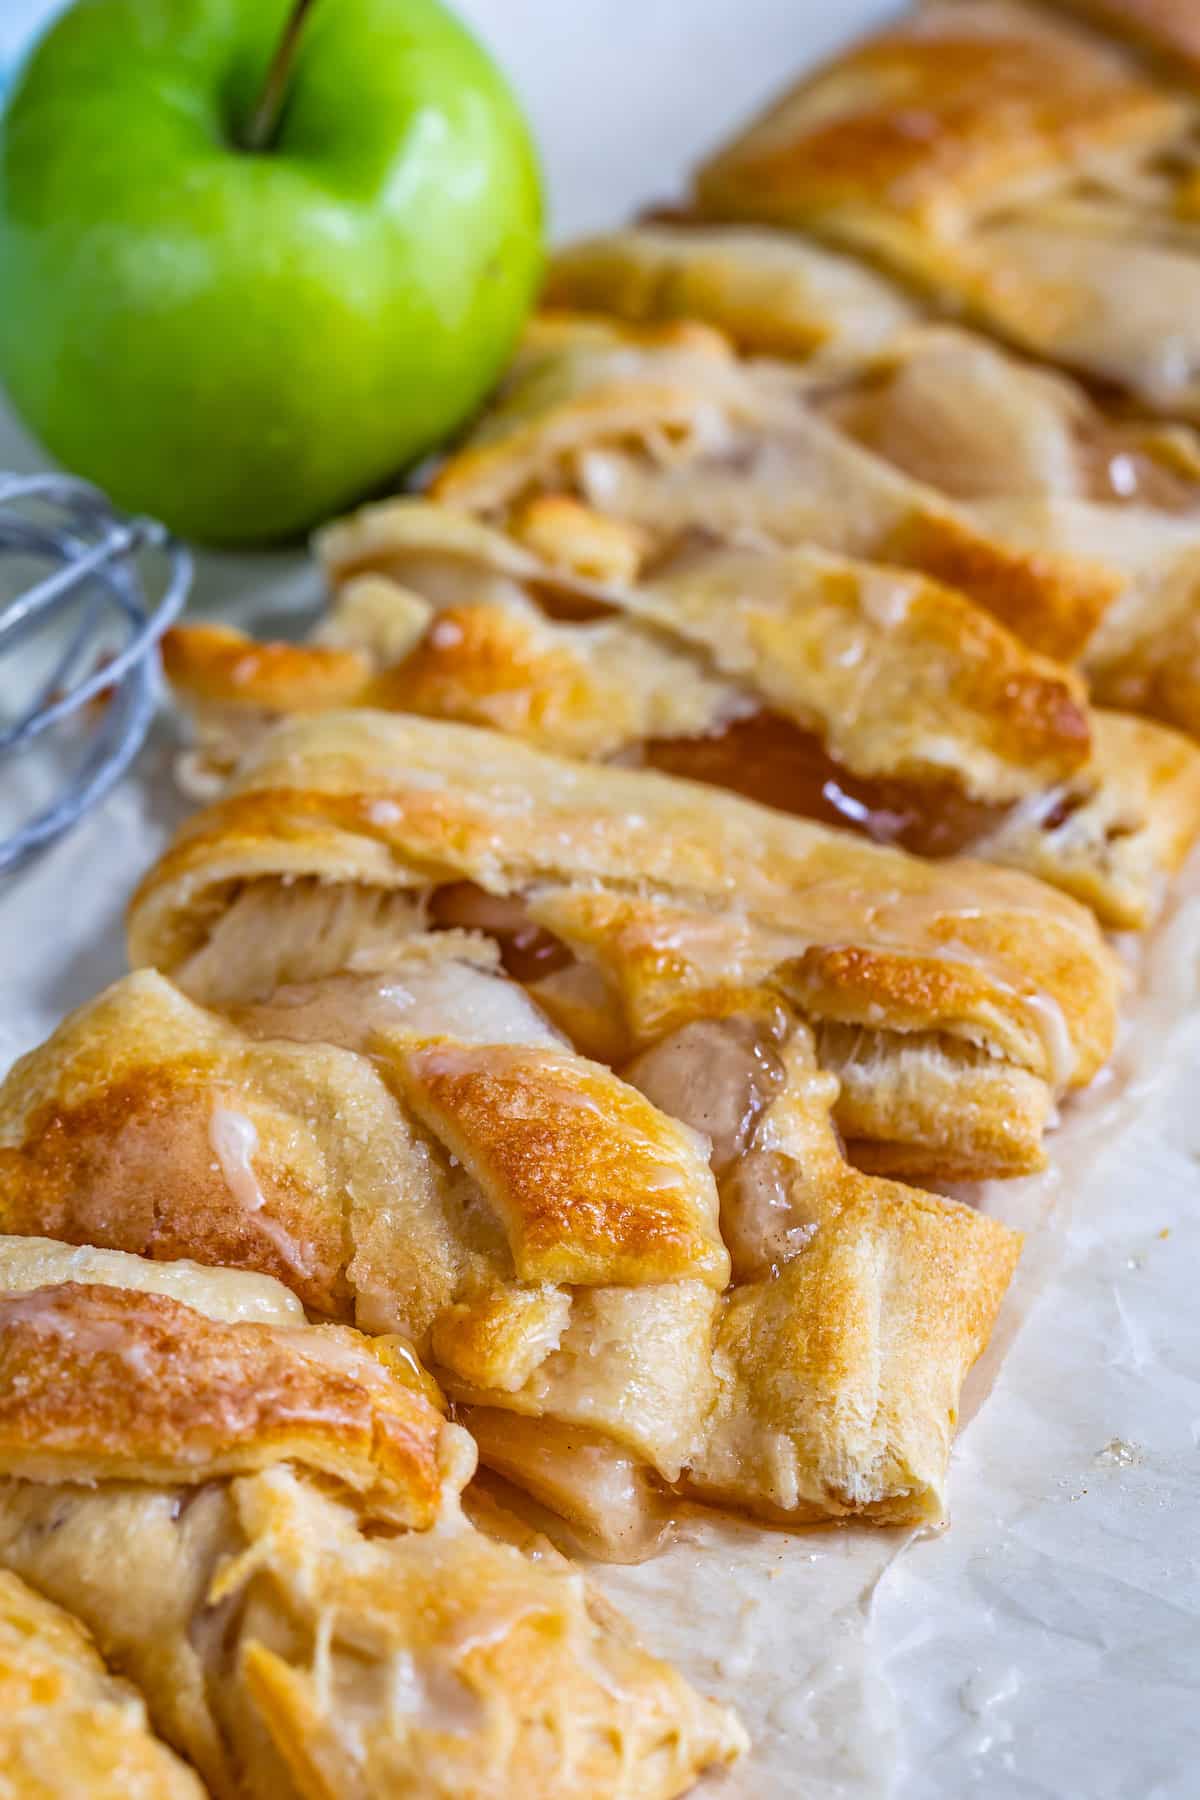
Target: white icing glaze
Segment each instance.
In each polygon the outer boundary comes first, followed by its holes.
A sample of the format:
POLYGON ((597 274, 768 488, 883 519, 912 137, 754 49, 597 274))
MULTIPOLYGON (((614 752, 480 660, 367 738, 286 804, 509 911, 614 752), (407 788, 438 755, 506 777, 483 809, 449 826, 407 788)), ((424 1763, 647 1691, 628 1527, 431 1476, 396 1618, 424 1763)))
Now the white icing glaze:
POLYGON ((240 1206, 253 1218, 258 1229, 274 1246, 285 1263, 302 1276, 309 1272, 309 1258, 304 1249, 266 1210, 266 1200, 253 1165, 253 1157, 259 1146, 258 1130, 251 1118, 219 1104, 213 1106, 209 1120, 209 1140, 227 1187, 240 1206))
POLYGON ((125 1363, 137 1379, 146 1379, 153 1374, 153 1363, 146 1348, 129 1329, 125 1318, 105 1320, 79 1317, 71 1308, 69 1299, 51 1290, 38 1290, 24 1295, 8 1297, 3 1307, 2 1322, 5 1329, 20 1324, 30 1325, 40 1335, 55 1338, 84 1355, 113 1356, 125 1363))
POLYGON ((241 1270, 210 1268, 185 1259, 163 1263, 125 1252, 64 1244, 47 1238, 0 1237, 0 1293, 24 1293, 64 1283, 99 1285, 161 1295, 190 1306, 213 1320, 289 1326, 304 1321, 301 1302, 275 1278, 241 1270))
POLYGON ((258 1131, 252 1120, 244 1115, 219 1105, 213 1105, 209 1121, 209 1140, 228 1188, 237 1200, 247 1211, 256 1212, 264 1208, 265 1200, 253 1167, 252 1158, 259 1145, 258 1131))
POLYGON ((1041 1024, 1043 1041, 1046 1049, 1051 1087, 1057 1092, 1065 1088, 1074 1074, 1078 1059, 1063 1010, 1057 1001, 1042 993, 1033 993, 1022 996, 1026 1005, 1034 1011, 1041 1024))
POLYGON ((870 570, 863 578, 859 589, 862 608, 869 619, 883 630, 894 630, 903 625, 906 620, 919 585, 916 579, 892 571, 870 570))

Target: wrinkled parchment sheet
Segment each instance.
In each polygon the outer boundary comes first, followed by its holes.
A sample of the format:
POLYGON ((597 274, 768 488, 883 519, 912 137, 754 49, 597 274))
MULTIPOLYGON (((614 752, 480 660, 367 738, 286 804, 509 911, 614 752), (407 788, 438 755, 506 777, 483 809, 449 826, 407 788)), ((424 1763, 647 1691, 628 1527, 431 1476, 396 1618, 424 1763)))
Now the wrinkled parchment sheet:
POLYGON ((871 1800, 888 1793, 952 1800, 968 1795, 1057 1800, 1163 1800, 1200 1794, 1200 1009, 1200 859, 1195 862, 1151 943, 1131 955, 1129 1012, 1115 1059, 1093 1089, 1070 1107, 1051 1141, 1051 1167, 1036 1179, 957 1190, 1028 1234, 1021 1265, 990 1348, 969 1381, 951 1474, 951 1527, 937 1537, 852 1529, 784 1535, 715 1527, 640 1569, 601 1572, 603 1585, 700 1685, 738 1703, 756 1746, 737 1773, 705 1784, 715 1800, 871 1800))

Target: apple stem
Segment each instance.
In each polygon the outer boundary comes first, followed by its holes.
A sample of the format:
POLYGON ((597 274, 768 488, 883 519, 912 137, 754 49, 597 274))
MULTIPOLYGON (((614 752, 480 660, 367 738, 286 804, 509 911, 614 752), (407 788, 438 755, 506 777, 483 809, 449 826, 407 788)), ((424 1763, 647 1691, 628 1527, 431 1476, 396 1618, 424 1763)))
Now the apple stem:
POLYGON ((283 109, 296 49, 312 0, 295 0, 267 72, 257 104, 243 133, 243 146, 254 153, 270 149, 283 109))

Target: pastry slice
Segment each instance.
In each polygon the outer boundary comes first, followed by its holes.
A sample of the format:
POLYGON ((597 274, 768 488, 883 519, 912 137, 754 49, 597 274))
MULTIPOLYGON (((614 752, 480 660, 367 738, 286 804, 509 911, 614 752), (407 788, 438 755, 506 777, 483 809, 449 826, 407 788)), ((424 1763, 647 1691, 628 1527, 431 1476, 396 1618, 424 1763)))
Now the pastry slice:
POLYGON ((319 543, 329 578, 341 597, 326 629, 344 645, 352 633, 362 583, 382 610, 381 577, 399 587, 398 610, 419 590, 430 597, 426 634, 398 664, 382 667, 362 694, 366 702, 498 727, 551 749, 656 768, 723 786, 786 811, 852 829, 925 855, 971 854, 1027 868, 1092 905, 1104 923, 1129 929, 1146 925, 1200 829, 1200 754, 1170 731, 1084 706, 1076 679, 1025 649, 978 608, 931 580, 806 549, 748 550, 692 545, 661 564, 640 587, 572 580, 572 558, 600 560, 593 536, 605 522, 570 500, 548 496, 527 506, 516 524, 523 545, 417 503, 392 502, 329 529, 319 543), (563 617, 573 605, 608 614, 582 624, 563 617))
POLYGON ((968 313, 1017 344, 1075 369, 1153 412, 1200 419, 1200 193, 1194 154, 1196 106, 1120 48, 1063 18, 1017 0, 930 0, 807 76, 701 170, 696 183, 698 210, 711 219, 804 228, 877 258, 945 307, 968 313))
POLYGON ((203 1800, 204 1792, 196 1776, 150 1733, 144 1704, 134 1688, 108 1673, 89 1636, 74 1617, 38 1594, 12 1573, 0 1569, 0 1793, 21 1800, 167 1800, 203 1800))
POLYGON ((588 971, 571 972, 572 952, 538 930, 550 898, 645 899, 683 916, 656 952, 664 977, 692 985, 691 961, 711 939, 727 986, 732 944, 740 943, 750 985, 778 970, 788 998, 818 1030, 840 1025, 865 1046, 857 1081, 880 1096, 880 1132, 850 1132, 873 1141, 874 1166, 973 1174, 1014 1172, 1040 1165, 1042 1127, 1056 1099, 1090 1079, 1111 1049, 1118 978, 1091 914, 1070 899, 1019 873, 966 861, 931 863, 686 781, 549 757, 505 736, 361 710, 281 726, 242 769, 223 800, 192 819, 134 897, 129 920, 133 962, 156 965, 202 996, 219 997, 225 985, 311 980, 339 970, 360 931, 386 941, 388 909, 419 910, 438 925, 488 931, 543 1005, 548 981, 591 1004, 588 971), (1026 1095, 1003 1156, 964 1123, 1016 1082, 1026 1095), (916 1046, 940 1074, 926 1089, 901 1072, 916 1046), (362 927, 338 925, 359 910, 362 927))
POLYGON ((92 1630, 103 1653, 138 1683, 157 1729, 190 1758, 219 1800, 382 1800, 401 1792, 415 1796, 674 1796, 706 1768, 734 1760, 746 1742, 737 1721, 635 1645, 575 1574, 482 1536, 460 1512, 459 1493, 475 1462, 469 1437, 444 1420, 411 1356, 342 1327, 307 1326, 292 1295, 269 1279, 143 1259, 20 1238, 0 1242, 0 1561, 92 1630))
POLYGON ((623 1553, 648 1549, 667 1521, 655 1498, 677 1480, 711 1389, 710 1338, 731 1263, 718 1228, 718 1197, 704 1141, 606 1068, 577 1054, 498 967, 495 943, 452 932, 406 936, 398 929, 383 955, 360 943, 358 958, 380 969, 269 989, 267 968, 256 970, 261 999, 224 1016, 195 1004, 157 973, 134 974, 67 1021, 43 1048, 23 1060, 0 1092, 0 1220, 8 1232, 39 1233, 167 1259, 181 1257, 278 1274, 315 1312, 377 1331, 400 1331, 455 1394, 536 1417, 543 1441, 593 1445, 592 1464, 636 1471, 624 1515, 590 1511, 580 1522, 623 1553), (162 1195, 162 1167, 173 1169, 172 1199, 162 1195))
MULTIPOLYGON (((1019 1251, 1017 1236, 975 1210, 865 1175, 847 1165, 829 1116, 838 1083, 817 1067, 810 1034, 777 1005, 769 1012, 742 995, 741 1011, 694 1017, 661 1035, 626 1065, 626 1074, 662 1106, 709 1135, 721 1193, 721 1222, 733 1261, 733 1280, 716 1317, 706 1406, 676 1488, 683 1495, 791 1526, 847 1517, 882 1524, 937 1522, 945 1517, 947 1464, 963 1377, 986 1343, 1019 1251)), ((553 1505, 573 1474, 560 1446, 494 1409, 469 1404, 462 1415, 490 1466, 553 1505)))
MULTIPOLYGON (((542 1025, 520 987, 465 956, 458 932, 362 943, 358 971, 290 985, 223 1015, 192 1002, 160 974, 134 974, 75 1016, 0 1089, 0 1227, 104 1244, 78 1253, 100 1276, 124 1251, 273 1270, 330 1316, 403 1333, 457 1404, 487 1467, 562 1521, 592 1552, 626 1561, 652 1552, 685 1496, 800 1524, 851 1516, 891 1523, 940 1519, 958 1388, 986 1340, 1017 1256, 1016 1236, 974 1211, 861 1175, 846 1164, 829 1116, 839 1083, 816 1066, 813 1039, 778 989, 731 978, 669 989, 644 972, 630 923, 613 920, 611 963, 593 962, 593 992, 608 987, 607 1045, 622 1079, 588 1063, 542 1025), (276 1239, 336 1246, 321 1293, 296 1263, 273 1255, 276 1239), (767 1306, 775 1350, 751 1369, 737 1348, 746 1307, 767 1306), (740 1478, 730 1476, 733 1439, 747 1447, 740 1478), (921 1371, 895 1348, 918 1336, 921 1371), (942 1288, 948 1258, 956 1265, 953 1304, 942 1288), (167 1159, 179 1177, 164 1195, 159 1172, 167 1159), (772 1419, 761 1411, 772 1383, 780 1390, 772 1419), (137 1097, 158 1094, 157 1114, 137 1097)), ((551 981, 539 992, 584 1038, 604 1036, 576 989, 551 981)), ((141 1264, 170 1289, 180 1263, 141 1264)), ((594 908, 577 922, 578 942, 599 924, 594 908)), ((685 939, 678 916, 661 923, 685 939)))
POLYGON ((684 775, 929 857, 971 853, 1026 868, 1090 903, 1108 926, 1144 927, 1200 828, 1200 753, 1168 731, 1109 713, 1088 713, 1077 678, 1031 653, 963 597, 921 577, 803 549, 688 548, 637 587, 579 575, 571 558, 597 563, 611 523, 571 500, 547 495, 522 512, 518 542, 450 510, 404 500, 369 509, 325 531, 319 547, 337 598, 316 644, 259 646, 224 627, 184 626, 171 633, 165 654, 176 692, 193 706, 200 741, 190 765, 220 780, 271 721, 272 666, 286 654, 297 699, 307 658, 314 674, 304 711, 320 711, 326 656, 359 656, 358 704, 491 726, 553 751, 684 775), (420 613, 421 627, 399 644, 398 620, 420 613))
POLYGON ((691 547, 638 587, 579 575, 570 559, 597 563, 613 525, 567 498, 546 496, 523 511, 517 541, 450 510, 404 500, 369 509, 323 533, 319 546, 337 597, 316 643, 262 646, 221 626, 187 625, 171 633, 165 654, 176 692, 192 706, 200 742, 187 771, 220 781, 271 721, 275 666, 288 658, 290 692, 302 711, 321 711, 327 656, 358 657, 357 704, 493 726, 552 751, 674 772, 928 856, 971 853, 1023 866, 1088 901, 1105 923, 1135 929, 1150 922, 1165 885, 1200 828, 1200 753, 1163 730, 1087 711, 1077 678, 1036 656, 964 598, 922 577, 803 550, 691 547), (402 639, 399 621, 421 621, 402 639))
MULTIPOLYGON (((1200 663, 1191 628, 1200 538, 1200 451, 1196 434, 1186 426, 1139 420, 1099 401, 1068 376, 1027 361, 977 333, 940 325, 915 325, 895 333, 868 355, 848 354, 831 369, 799 342, 795 350, 811 379, 807 404, 876 455, 970 509, 986 531, 1030 554, 1098 558, 1117 579, 1112 601, 1077 654, 1099 702, 1152 716, 1200 737, 1200 663)), ((759 282, 761 245, 771 244, 773 261, 806 273, 833 254, 797 236, 678 225, 650 230, 659 291, 672 293, 671 271, 686 268, 709 296, 705 316, 748 351, 788 318, 788 295, 759 282), (725 297, 749 285, 761 295, 754 331, 725 297)), ((644 257, 644 228, 615 234, 561 255, 551 290, 565 304, 593 305, 627 318, 644 257)))
POLYGON ((644 331, 599 319, 549 316, 533 324, 507 382, 489 413, 433 480, 434 496, 497 523, 514 520, 532 497, 564 493, 638 529, 643 545, 642 573, 698 534, 728 544, 812 546, 842 555, 913 569, 964 593, 1034 648, 1061 659, 1076 656, 1115 595, 1115 577, 1094 560, 1022 553, 989 534, 963 509, 862 446, 810 403, 813 371, 768 361, 739 362, 727 340, 709 328, 687 322, 644 331))
POLYGON ((615 316, 635 325, 653 325, 672 320, 699 320, 719 328, 746 353, 836 366, 857 362, 883 348, 921 315, 918 305, 895 284, 857 260, 798 238, 750 226, 726 227, 651 221, 570 244, 553 258, 542 302, 554 309, 615 316))
POLYGON ((67 1021, 45 1046, 21 1062, 0 1093, 0 1221, 8 1232, 41 1233, 165 1259, 183 1257, 276 1274, 321 1316, 405 1335, 453 1394, 536 1418, 540 1442, 568 1447, 575 1467, 588 1447, 592 1481, 575 1481, 574 1516, 612 1554, 646 1553, 668 1522, 659 1500, 678 1477, 712 1386, 709 1344, 730 1261, 718 1228, 718 1197, 704 1141, 607 1069, 576 1054, 497 965, 497 945, 477 934, 406 935, 398 923, 386 948, 364 935, 355 955, 376 970, 268 990, 270 970, 258 966, 259 1003, 233 1006, 224 970, 226 1016, 196 1004, 157 973, 134 974, 67 1021), (623 1505, 605 1503, 601 1475, 612 1492, 628 1489, 623 1505), (162 1196, 162 1167, 174 1170, 170 1202, 162 1196))
MULTIPOLYGON (((827 1517, 832 1511, 889 1524, 944 1517, 944 1477, 963 1376, 986 1342, 1019 1248, 1017 1237, 977 1212, 856 1171, 845 1160, 829 1115, 838 1084, 816 1065, 809 1033, 796 1032, 777 1046, 773 1066, 758 1039, 760 1111, 739 1129, 747 1145, 736 1161, 725 1160, 729 1139, 714 1138, 714 1162, 722 1169, 722 1223, 734 1260, 735 1280, 720 1314, 713 1359, 717 1388, 685 1477, 689 1492, 782 1523, 827 1517)), ((695 1021, 668 1034, 638 1058, 635 1077, 665 1104, 697 1122, 725 1118, 716 1071, 730 1060, 729 1041, 745 1056, 749 1042, 744 1019, 730 1014, 720 1025, 695 1021)))
POLYGON ((970 333, 928 327, 910 334, 857 371, 821 381, 817 404, 858 440, 967 503, 983 528, 1028 553, 1096 556, 1119 577, 1120 587, 1079 655, 1094 698, 1107 705, 1145 713, 1200 737, 1200 654, 1193 629, 1200 558, 1200 453, 1194 431, 1179 425, 1146 424, 1101 408, 1071 380, 1031 366, 970 333))
POLYGON ((1022 357, 979 332, 924 319, 883 276, 794 231, 714 226, 693 220, 631 227, 568 246, 554 258, 547 292, 554 305, 636 325, 676 316, 685 299, 704 322, 718 329, 746 356, 770 356, 802 366, 808 379, 809 404, 863 446, 954 500, 1051 496, 1200 516, 1200 452, 1195 434, 1185 427, 1138 419, 1090 392, 1070 376, 1022 357), (848 269, 865 290, 844 322, 840 286, 848 269), (877 294, 871 329, 856 328, 859 315, 877 294), (755 303, 739 303, 744 290, 755 303))

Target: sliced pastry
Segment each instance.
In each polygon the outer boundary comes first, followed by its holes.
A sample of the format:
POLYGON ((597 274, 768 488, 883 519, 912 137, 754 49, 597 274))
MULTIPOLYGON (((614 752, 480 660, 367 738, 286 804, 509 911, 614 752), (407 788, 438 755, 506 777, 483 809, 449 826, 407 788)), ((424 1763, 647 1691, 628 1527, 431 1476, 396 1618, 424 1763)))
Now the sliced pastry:
POLYGON ((1140 421, 1101 407, 1071 379, 1025 362, 972 332, 928 326, 908 334, 856 370, 818 378, 813 404, 866 446, 968 506, 982 528, 1029 554, 1097 557, 1119 580, 1118 590, 1078 655, 1094 697, 1104 704, 1145 713, 1200 737, 1200 642, 1193 629, 1200 589, 1200 443, 1191 427, 1140 421))
POLYGON ((109 1673, 88 1634, 71 1614, 39 1595, 13 1574, 0 1568, 0 1793, 8 1800, 166 1800, 205 1800, 199 1780, 150 1730, 143 1701, 132 1686, 109 1673))
POLYGON ((920 318, 921 308, 897 285, 860 262, 797 236, 751 226, 721 226, 653 220, 572 243, 555 255, 542 299, 552 309, 614 316, 643 327, 673 320, 699 320, 717 327, 748 354, 814 362, 823 367, 856 362, 880 350, 920 318))
POLYGON ((807 550, 692 545, 658 566, 642 585, 629 585, 615 565, 636 560, 637 536, 570 499, 549 495, 528 504, 509 537, 451 510, 404 499, 368 509, 322 533, 318 545, 336 598, 313 643, 261 645, 226 626, 186 625, 169 634, 165 654, 172 683, 194 717, 199 747, 187 757, 187 781, 205 795, 274 719, 287 711, 318 712, 340 701, 491 726, 556 752, 674 772, 928 856, 970 854, 1027 868, 1092 905, 1105 924, 1138 929, 1151 921, 1165 886, 1200 830, 1200 751, 1169 731, 1119 714, 1088 713, 1078 678, 1037 656, 965 598, 921 576, 807 550), (597 580, 597 566, 607 553, 608 580, 597 580), (340 697, 330 674, 346 671, 340 697))
MULTIPOLYGON (((251 978, 249 943, 219 973, 224 1012, 197 1004, 159 973, 136 972, 74 1016, 0 1088, 0 1229, 105 1246, 80 1255, 193 1259, 152 1265, 162 1281, 198 1261, 278 1274, 315 1312, 404 1336, 456 1403, 489 1468, 562 1519, 589 1549, 620 1560, 649 1554, 684 1498, 712 1500, 770 1520, 808 1523, 853 1516, 888 1524, 939 1520, 960 1383, 985 1343, 1018 1253, 1015 1235, 975 1210, 865 1175, 847 1165, 830 1118, 839 1083, 816 1065, 813 1036, 777 991, 750 985, 668 994, 653 973, 638 979, 637 920, 616 923, 613 988, 624 969, 629 995, 603 1011, 560 985, 549 996, 580 1034, 619 1056, 621 1077, 577 1053, 497 966, 498 944, 482 932, 406 933, 398 908, 386 942, 379 908, 363 914, 349 972, 280 985, 255 1003, 231 1004, 231 980, 251 978)), ((193 987, 213 989, 217 962, 200 958, 185 972, 193 987)), ((316 933, 326 897, 293 889, 316 933)), ((333 933, 348 950, 352 926, 346 905, 333 933)), ((261 986, 281 973, 261 957, 254 972, 261 986)), ((585 906, 579 932, 598 929, 596 908, 585 906)))
POLYGON ((403 1347, 337 1326, 308 1326, 296 1298, 272 1279, 22 1238, 0 1240, 0 1562, 88 1626, 104 1654, 140 1687, 157 1730, 190 1758, 218 1800, 425 1800, 498 1800, 505 1795, 667 1797, 684 1792, 704 1768, 733 1761, 746 1742, 736 1720, 642 1650, 558 1558, 531 1559, 477 1531, 460 1512, 459 1494, 475 1463, 470 1437, 442 1417, 436 1391, 403 1347))
POLYGON ((636 326, 678 315, 685 303, 747 356, 769 356, 801 365, 809 377, 808 403, 867 448, 955 500, 1050 496, 1200 515, 1200 451, 1195 433, 1183 426, 1136 418, 1097 397, 1064 371, 1049 370, 977 332, 900 312, 900 290, 873 271, 798 233, 760 228, 717 227, 699 220, 631 227, 566 247, 552 264, 547 297, 568 312, 593 313, 636 326), (863 288, 863 302, 844 316, 841 287, 849 268, 863 288), (858 329, 855 322, 877 291, 877 327, 858 329))
MULTIPOLYGON (((1200 443, 1190 427, 1138 419, 1090 394, 1070 376, 1030 362, 976 332, 928 323, 901 329, 860 355, 852 341, 833 364, 806 348, 797 332, 790 355, 802 360, 810 379, 806 404, 861 445, 969 510, 985 531, 1028 553, 1096 559, 1115 577, 1112 599, 1086 640, 1074 650, 1100 702, 1148 714, 1200 737, 1200 644, 1191 630, 1200 561, 1200 443)), ((795 234, 732 231, 700 225, 630 229, 562 253, 550 289, 566 305, 597 307, 629 320, 644 316, 641 270, 648 257, 658 274, 652 293, 672 294, 672 272, 688 271, 689 287, 706 295, 704 317, 748 353, 775 333, 782 345, 790 312, 789 289, 763 279, 764 246, 771 246, 770 259, 819 292, 823 284, 812 272, 825 260, 840 268, 842 259, 795 234), (730 300, 745 288, 756 294, 754 315, 730 300)))
POLYGON ((1015 549, 974 521, 967 510, 866 448, 810 403, 814 370, 769 360, 739 361, 728 340, 710 327, 685 322, 641 329, 598 318, 547 315, 534 322, 494 406, 432 481, 434 496, 499 524, 513 519, 533 496, 564 493, 640 530, 644 568, 676 552, 682 538, 700 533, 724 543, 801 545, 915 570, 966 594, 1034 648, 1064 660, 1076 657, 1118 591, 1118 579, 1095 560, 1015 549))
MULTIPOLYGON (((801 227, 874 257, 949 309, 967 312, 1018 345, 1069 366, 1153 412, 1200 420, 1200 187, 1196 151, 1200 114, 1188 95, 1163 83, 1137 57, 1059 14, 1014 0, 930 0, 809 74, 699 171, 697 209, 711 219, 801 227)), ((1181 43, 1188 28, 1170 24, 1166 10, 1094 0, 1093 14, 1144 19, 1164 44, 1181 43)))
MULTIPOLYGON (((153 1256, 231 1265, 278 1274, 315 1313, 402 1335, 433 1364, 453 1395, 537 1417, 543 1454, 574 1464, 613 1462, 608 1491, 592 1496, 596 1533, 631 1553, 663 1526, 651 1493, 676 1481, 704 1414, 714 1322, 730 1273, 706 1142, 604 1066, 578 1055, 499 966, 495 942, 458 933, 408 934, 393 908, 389 942, 368 924, 356 945, 343 933, 349 961, 381 966, 325 981, 271 985, 273 971, 241 957, 245 1002, 230 1018, 197 1005, 159 974, 135 973, 75 1016, 15 1070, 0 1093, 0 1222, 8 1232, 37 1232, 153 1256), (623 1481, 629 1488, 628 1519, 617 1504, 623 1481), (163 1195, 162 1168, 174 1171, 170 1199, 163 1195)), ((234 965, 221 972, 220 996, 232 1010, 234 965)), ((214 987, 199 964, 191 970, 193 989, 214 987)))
POLYGON ((478 729, 360 710, 282 724, 243 765, 223 800, 194 816, 136 894, 129 917, 132 959, 167 971, 200 997, 219 996, 224 984, 311 980, 345 967, 349 944, 361 967, 363 931, 384 946, 405 916, 488 933, 501 941, 511 970, 557 1018, 598 1009, 612 1045, 587 1051, 615 1063, 631 1038, 613 1025, 608 990, 652 977, 667 1008, 675 996, 768 983, 822 1033, 821 1051, 858 1095, 859 1112, 837 1120, 876 1168, 950 1175, 1014 1172, 1040 1165, 1042 1128, 1059 1096, 1090 1079, 1111 1049, 1118 985, 1116 963, 1084 907, 1021 873, 972 861, 932 862, 699 785, 648 772, 567 761, 478 729), (604 915, 619 902, 648 908, 645 942, 622 936, 604 915), (592 963, 616 962, 599 987, 592 963))

